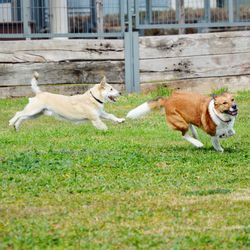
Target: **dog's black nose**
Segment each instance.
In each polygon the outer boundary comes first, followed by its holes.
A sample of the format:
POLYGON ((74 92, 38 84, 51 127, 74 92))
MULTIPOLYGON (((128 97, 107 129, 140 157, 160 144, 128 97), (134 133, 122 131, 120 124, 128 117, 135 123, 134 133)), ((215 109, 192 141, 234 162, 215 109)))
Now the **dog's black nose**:
POLYGON ((237 109, 237 105, 235 104, 233 105, 232 106, 233 109, 237 109))

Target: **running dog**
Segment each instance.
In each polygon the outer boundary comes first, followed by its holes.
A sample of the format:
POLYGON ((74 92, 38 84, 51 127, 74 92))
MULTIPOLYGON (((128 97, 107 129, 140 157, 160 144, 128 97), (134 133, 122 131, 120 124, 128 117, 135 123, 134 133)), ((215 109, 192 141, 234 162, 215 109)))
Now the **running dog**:
POLYGON ((204 147, 203 145, 198 139, 198 135, 195 126, 202 129, 211 136, 213 146, 216 151, 223 152, 224 150, 221 146, 219 140, 221 138, 226 138, 234 135, 235 133, 233 128, 236 117, 238 113, 238 109, 232 94, 226 93, 210 98, 210 97, 195 93, 183 92, 175 92, 169 98, 161 97, 149 101, 132 110, 127 114, 127 118, 135 119, 144 115, 154 109, 164 107, 166 115, 166 119, 168 123, 174 130, 179 130, 182 134, 183 138, 198 148, 204 147), (192 137, 187 133, 191 130, 192 137))
POLYGON ((22 122, 29 119, 33 119, 38 117, 43 114, 46 115, 64 119, 77 123, 86 122, 84 121, 90 120, 95 127, 100 130, 104 130, 104 131, 108 129, 105 123, 100 119, 102 118, 114 121, 114 122, 121 123, 126 120, 123 118, 118 118, 112 114, 106 113, 104 110, 104 103, 109 102, 115 102, 117 97, 121 94, 114 88, 106 82, 106 76, 101 80, 100 84, 97 84, 85 93, 81 95, 67 96, 45 92, 41 91, 37 84, 37 81, 39 76, 37 72, 35 72, 31 81, 31 86, 34 93, 36 94, 35 97, 29 98, 29 102, 26 106, 22 111, 16 113, 14 117, 9 121, 9 126, 14 126, 16 130, 18 130, 22 122))

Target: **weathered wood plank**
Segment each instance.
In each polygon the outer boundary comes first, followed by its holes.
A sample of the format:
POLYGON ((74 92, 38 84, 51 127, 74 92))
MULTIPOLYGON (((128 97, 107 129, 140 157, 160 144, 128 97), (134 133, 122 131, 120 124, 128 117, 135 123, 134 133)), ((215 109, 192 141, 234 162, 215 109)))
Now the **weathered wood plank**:
POLYGON ((213 33, 203 34, 182 35, 174 36, 168 36, 140 37, 140 59, 155 58, 167 58, 184 57, 204 55, 217 55, 226 54, 245 53, 250 51, 250 31, 242 31, 238 32, 213 33))
POLYGON ((1 86, 29 85, 30 85, 30 81, 34 71, 37 71, 40 75, 39 84, 66 84, 71 83, 75 84, 82 83, 98 83, 105 74, 108 82, 113 83, 124 83, 124 63, 119 61, 90 61, 90 62, 52 63, 36 63, 30 64, 26 63, 14 64, 0 64, 0 78, 1 86))
POLYGON ((51 62, 74 61, 87 61, 106 60, 124 60, 124 46, 122 40, 96 40, 43 40, 21 41, 7 41, 9 42, 2 41, 0 48, 0 63, 14 63, 37 62, 51 62))
POLYGON ((243 75, 250 74, 250 53, 246 53, 242 54, 228 54, 222 55, 200 56, 187 57, 169 58, 150 59, 146 60, 140 60, 141 82, 160 80, 183 79, 193 78, 210 77, 214 77, 243 75))
MULTIPOLYGON (((62 85, 60 84, 58 85, 42 85, 41 87, 42 91, 47 91, 53 93, 68 95, 82 94, 84 93, 94 85, 92 84, 66 84, 62 85)), ((0 98, 20 97, 27 96, 27 97, 34 96, 34 94, 29 86, 10 86, 6 87, 1 87, 0 90, 0 98)), ((120 91, 124 91, 124 84, 113 84, 113 85, 116 89, 120 91)))
POLYGON ((225 88, 229 90, 231 92, 235 92, 239 90, 250 90, 250 75, 246 75, 244 76, 219 77, 205 78, 186 79, 182 80, 174 79, 169 81, 161 82, 149 83, 145 83, 141 84, 142 91, 146 93, 156 89, 157 87, 161 86, 176 90, 181 90, 192 91, 206 94, 210 94, 214 92, 216 90, 221 88, 225 88))

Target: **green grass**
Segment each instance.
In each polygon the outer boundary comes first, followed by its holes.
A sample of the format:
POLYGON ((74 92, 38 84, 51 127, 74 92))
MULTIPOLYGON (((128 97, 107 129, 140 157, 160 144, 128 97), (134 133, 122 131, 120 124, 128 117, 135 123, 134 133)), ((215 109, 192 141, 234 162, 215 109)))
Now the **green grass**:
MULTIPOLYGON (((249 249, 250 245, 249 235, 250 231, 249 206, 250 196, 249 181, 250 159, 250 120, 249 116, 250 92, 242 92, 237 95, 240 112, 235 124, 236 136, 221 142, 225 150, 224 154, 215 152, 211 145, 209 136, 199 131, 200 136, 205 145, 204 149, 196 149, 182 139, 179 133, 166 127, 164 115, 156 112, 142 119, 117 125, 107 122, 109 129, 106 133, 98 131, 90 124, 77 125, 44 117, 24 123, 18 133, 8 126, 8 120, 27 103, 27 98, 0 100, 0 245, 0 249, 182 249, 249 249)), ((165 91, 161 91, 150 95, 131 95, 122 97, 118 103, 106 106, 106 110, 123 117, 131 108, 165 91)))

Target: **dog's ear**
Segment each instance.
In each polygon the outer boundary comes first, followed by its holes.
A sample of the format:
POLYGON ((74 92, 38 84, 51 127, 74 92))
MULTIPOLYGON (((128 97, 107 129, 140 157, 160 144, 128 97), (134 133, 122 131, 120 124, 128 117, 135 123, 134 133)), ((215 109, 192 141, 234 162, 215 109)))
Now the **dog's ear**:
POLYGON ((217 105, 217 99, 218 95, 214 94, 211 95, 211 96, 214 101, 214 104, 217 105))
POLYGON ((215 100, 217 96, 216 94, 211 94, 212 99, 214 99, 215 100))
POLYGON ((103 76, 103 77, 100 83, 100 87, 103 88, 105 87, 106 81, 106 76, 103 76))

